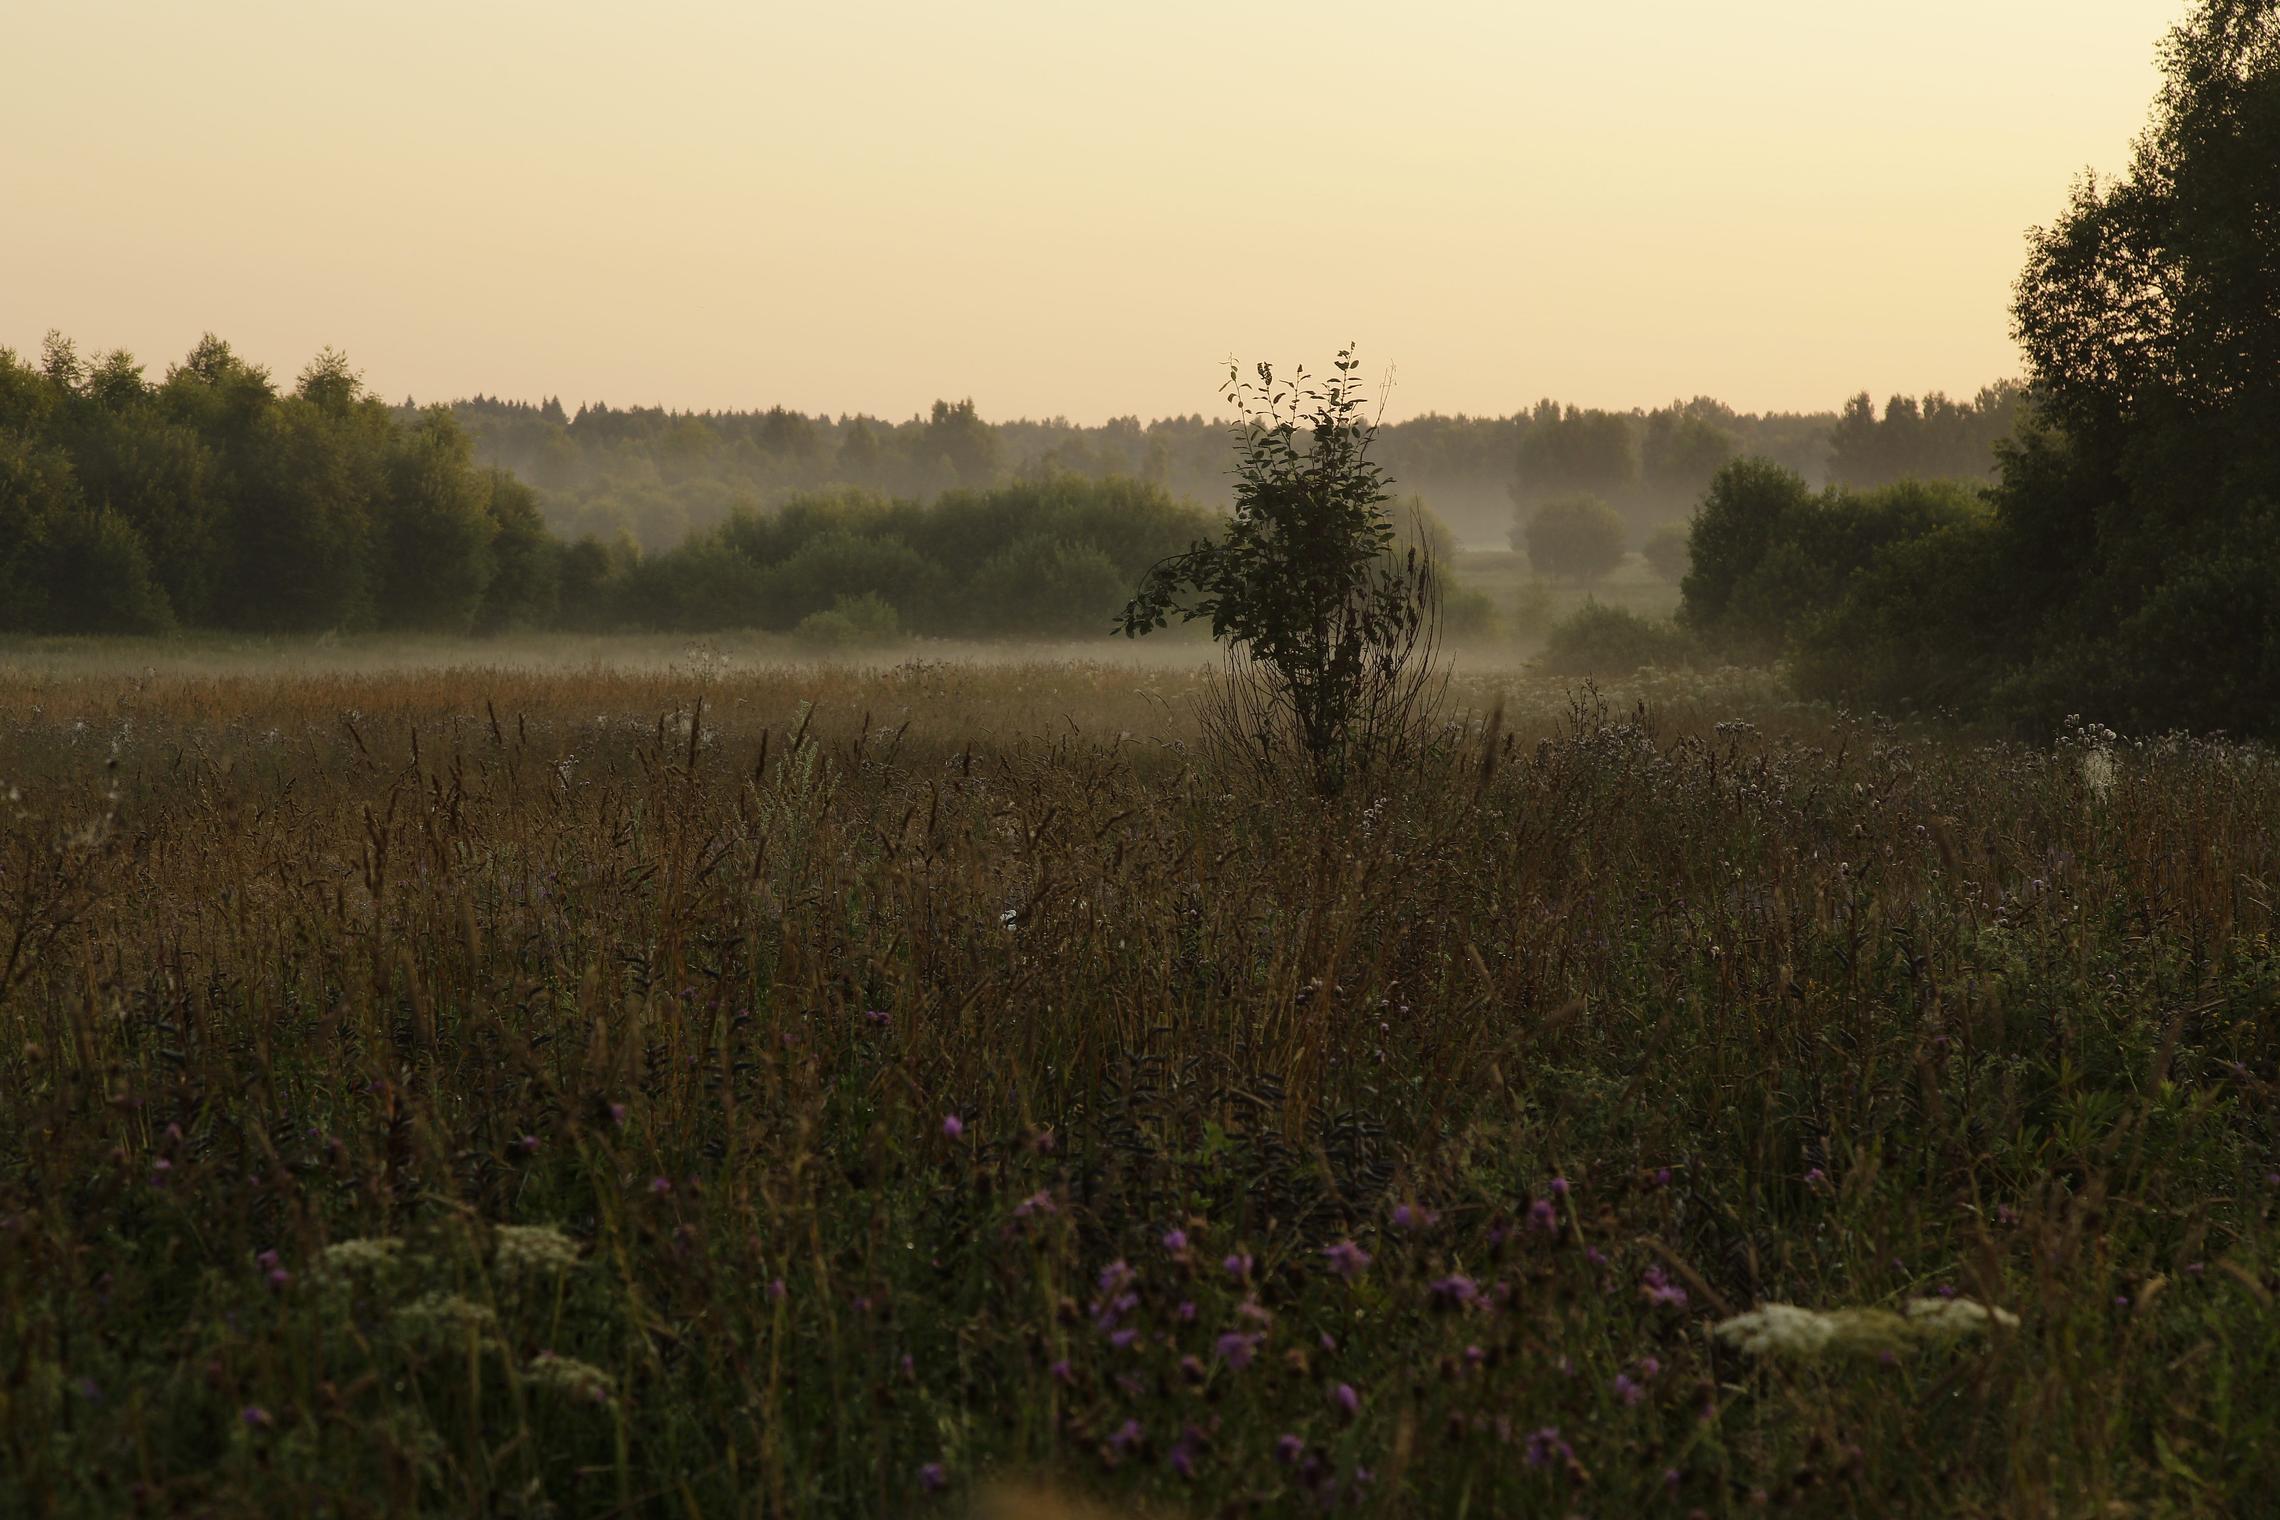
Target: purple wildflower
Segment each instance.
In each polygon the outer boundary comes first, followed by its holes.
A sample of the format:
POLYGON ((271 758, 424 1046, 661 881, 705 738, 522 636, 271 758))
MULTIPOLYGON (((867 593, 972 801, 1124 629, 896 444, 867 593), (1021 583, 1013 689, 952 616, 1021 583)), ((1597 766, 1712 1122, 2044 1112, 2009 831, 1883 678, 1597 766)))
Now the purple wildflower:
POLYGON ((1168 1455, 1168 1462, 1175 1474, 1184 1480, 1192 1480, 1195 1475, 1195 1461, 1196 1451, 1191 1431, 1182 1434, 1172 1447, 1168 1455))
POLYGON ((1127 1452, 1140 1445, 1145 1440, 1144 1429, 1136 1419, 1129 1418, 1108 1437, 1109 1448, 1119 1453, 1127 1452))
POLYGON ((1459 1307, 1473 1302, 1478 1295, 1477 1285, 1472 1279, 1462 1274, 1450 1274, 1434 1281, 1428 1286, 1435 1304, 1442 1307, 1459 1307))
POLYGON ((1612 1381, 1612 1391, 1626 1407, 1634 1407, 1645 1399, 1647 1393, 1644 1385, 1624 1373, 1618 1373, 1612 1381))
POLYGON ((1248 1252, 1235 1252, 1226 1256, 1222 1263, 1224 1271, 1232 1278, 1241 1282, 1249 1277, 1255 1265, 1255 1258, 1248 1252))
POLYGON ((1305 1444, 1302 1438, 1292 1433, 1287 1433, 1278 1438, 1275 1444, 1274 1453, 1276 1461, 1284 1465, 1293 1465, 1304 1454, 1305 1444))
POLYGON ((1685 1289, 1670 1281, 1664 1272, 1657 1266, 1648 1266, 1642 1277, 1642 1294, 1651 1305, 1683 1308, 1689 1300, 1685 1289))
POLYGON ((1350 1240, 1343 1240, 1321 1250, 1335 1274, 1350 1281, 1358 1277, 1370 1266, 1372 1258, 1362 1247, 1350 1240))
POLYGON ((1333 1404, 1346 1416, 1351 1417, 1357 1414, 1360 1406, 1360 1396, 1350 1383, 1341 1382, 1334 1387, 1331 1396, 1333 1404))
POLYGON ((944 1115, 941 1124, 941 1133, 948 1139, 955 1141, 961 1138, 965 1131, 965 1123, 956 1113, 944 1115))
POLYGON ((274 1425, 274 1420, 269 1411, 258 1405, 247 1405, 241 1411, 241 1420, 250 1427, 258 1429, 265 1429, 274 1425))
POLYGON ((1539 1198, 1531 1202, 1529 1209, 1529 1220, 1533 1227, 1547 1231, 1556 1231, 1558 1227, 1557 1213, 1553 1205, 1548 1199, 1539 1198))
POLYGON ((1073 1383, 1073 1372, 1070 1362, 1064 1358, 1052 1362, 1048 1369, 1048 1375, 1055 1381, 1065 1385, 1073 1383))
POLYGON ((1554 1196, 1565 1197, 1570 1189, 1570 1182, 1562 1175, 1556 1175, 1549 1181, 1549 1190, 1554 1196))
POLYGON ((784 1280, 779 1277, 771 1280, 767 1289, 767 1295, 771 1302, 780 1302, 784 1300, 789 1292, 784 1280))
POLYGON ((918 1479, 922 1490, 928 1493, 938 1492, 947 1485, 947 1473, 941 1462, 927 1462, 918 1469, 918 1479))
POLYGON ((1215 1343, 1215 1352, 1232 1370, 1242 1371, 1252 1364, 1265 1337, 1258 1333, 1228 1332, 1220 1335, 1215 1343))
POLYGON ((1175 1227, 1164 1234, 1161 1239, 1161 1245, 1166 1252, 1175 1255, 1185 1253, 1189 1246, 1189 1240, 1184 1230, 1175 1227))
POLYGON ((1556 1461, 1564 1463, 1573 1459, 1572 1449, 1562 1438, 1558 1428, 1547 1426, 1534 1431, 1527 1438, 1523 1457, 1528 1466, 1540 1468, 1550 1466, 1556 1461))
POLYGON ((1013 1212, 1015 1218, 1027 1218, 1034 1214, 1052 1214, 1057 1212, 1057 1206, 1049 1189, 1036 1192, 1016 1205, 1013 1212))
POLYGON ((865 1010, 864 1018, 872 1027, 883 1028, 888 1027, 891 1023, 891 1015, 886 1010, 865 1010))

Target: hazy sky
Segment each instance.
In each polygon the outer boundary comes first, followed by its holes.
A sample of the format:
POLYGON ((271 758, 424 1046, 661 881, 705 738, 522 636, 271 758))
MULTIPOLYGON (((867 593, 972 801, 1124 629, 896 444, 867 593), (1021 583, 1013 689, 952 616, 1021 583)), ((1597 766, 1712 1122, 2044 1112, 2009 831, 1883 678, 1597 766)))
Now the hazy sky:
POLYGON ((2004 314, 2028 225, 2052 217, 2082 167, 2120 168, 2155 90, 2154 47, 2182 0, 1584 0, 1224 1, 774 0, 0 0, 0 343, 31 351, 51 326, 91 349, 127 346, 159 373, 208 328, 288 378, 321 345, 342 347, 384 395, 472 394, 907 414, 939 396, 973 395, 987 417, 1211 411, 1226 357, 1326 360, 1347 337, 1398 372, 1392 411, 1508 412, 1543 394, 1619 407, 1708 392, 1750 410, 1827 408, 1855 389, 1965 392, 2019 368, 2004 314))

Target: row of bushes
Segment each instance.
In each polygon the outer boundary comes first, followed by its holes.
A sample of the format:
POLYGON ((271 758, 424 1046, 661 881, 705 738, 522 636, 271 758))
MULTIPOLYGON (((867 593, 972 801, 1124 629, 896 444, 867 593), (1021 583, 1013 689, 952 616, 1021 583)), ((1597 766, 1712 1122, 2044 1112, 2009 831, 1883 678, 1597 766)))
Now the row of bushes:
POLYGON ((1832 644, 1856 635, 1852 624, 1836 617, 1872 566, 1880 576, 1908 575, 1927 542, 1945 546, 1989 514, 1980 492, 1960 483, 1906 481, 1869 492, 1833 487, 1815 492, 1800 476, 1770 461, 1744 458, 1719 470, 1683 538, 1652 545, 1658 558, 1679 551, 1683 600, 1678 619, 1658 622, 1591 601, 1552 632, 1540 663, 1560 674, 1614 674, 1645 666, 1678 667, 1714 662, 1758 664, 1788 657, 1819 673, 1833 668, 1832 644))
POLYGON ((579 590, 580 615, 597 624, 696 631, 736 627, 783 631, 865 597, 892 609, 897 627, 929 635, 1102 636, 1148 566, 1211 530, 1211 515, 1141 482, 1063 477, 1044 482, 948 493, 925 505, 846 489, 797 498, 771 514, 744 510, 664 555, 622 558, 600 584, 579 590))

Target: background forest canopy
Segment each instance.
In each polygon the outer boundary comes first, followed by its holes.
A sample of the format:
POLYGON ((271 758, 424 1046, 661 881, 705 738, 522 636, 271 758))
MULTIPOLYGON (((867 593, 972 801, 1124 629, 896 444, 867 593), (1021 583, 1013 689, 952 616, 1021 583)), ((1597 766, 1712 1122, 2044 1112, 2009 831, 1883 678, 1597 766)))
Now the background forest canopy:
MULTIPOLYGON (((88 358, 54 334, 36 366, 0 349, 0 630, 51 633, 145 633, 206 626, 275 633, 375 629, 481 634, 519 628, 802 629, 823 642, 862 642, 900 633, 1100 636, 1148 566, 1209 532, 1228 502, 1227 424, 1200 415, 1079 427, 1064 420, 986 422, 969 399, 899 422, 769 411, 704 413, 492 399, 390 406, 370 394, 343 356, 327 349, 287 389, 211 334, 154 384, 124 351, 88 358)), ((1968 401, 1894 396, 1880 412, 1864 392, 1835 413, 1747 415, 1708 398, 1626 413, 1542 403, 1504 418, 1427 415, 1381 427, 1375 452, 1439 549, 1504 539, 1545 504, 1592 497, 1621 519, 1628 549, 1687 519, 1720 468, 1738 457, 1768 458, 1810 481, 1866 488, 1906 477, 1990 479, 1995 442, 2011 431, 2023 392, 2005 382, 1968 401)))

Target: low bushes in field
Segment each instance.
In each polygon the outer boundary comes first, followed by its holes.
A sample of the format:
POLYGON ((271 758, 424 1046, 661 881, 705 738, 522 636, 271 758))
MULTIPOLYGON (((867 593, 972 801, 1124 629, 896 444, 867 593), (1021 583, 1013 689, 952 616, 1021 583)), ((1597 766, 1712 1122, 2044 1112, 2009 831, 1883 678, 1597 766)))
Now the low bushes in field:
POLYGON ((1684 669, 1700 662, 1700 649, 1687 631, 1668 619, 1652 619, 1589 598, 1582 606, 1552 627, 1535 666, 1548 674, 1574 676, 1628 675, 1645 668, 1684 669))

